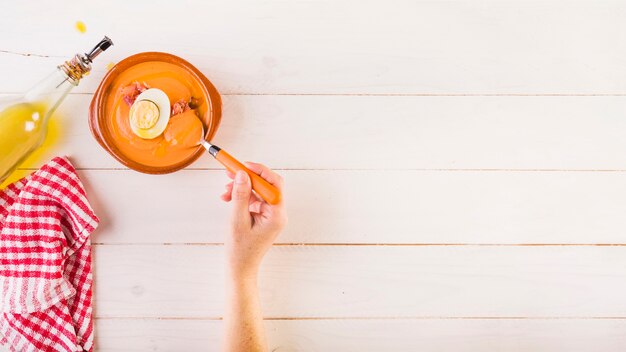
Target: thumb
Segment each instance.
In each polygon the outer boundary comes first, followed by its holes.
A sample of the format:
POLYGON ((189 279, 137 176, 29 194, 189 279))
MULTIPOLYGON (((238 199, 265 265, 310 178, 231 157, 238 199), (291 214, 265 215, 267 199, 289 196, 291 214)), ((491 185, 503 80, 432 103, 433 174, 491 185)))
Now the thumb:
POLYGON ((247 173, 241 170, 236 173, 231 194, 232 198, 234 217, 235 222, 248 221, 250 217, 249 208, 249 201, 251 194, 251 182, 247 173))

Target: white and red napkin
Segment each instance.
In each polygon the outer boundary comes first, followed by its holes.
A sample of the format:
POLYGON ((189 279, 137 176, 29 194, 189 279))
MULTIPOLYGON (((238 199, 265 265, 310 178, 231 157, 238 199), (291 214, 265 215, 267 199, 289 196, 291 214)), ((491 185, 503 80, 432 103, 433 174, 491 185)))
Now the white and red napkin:
POLYGON ((55 158, 33 174, 16 182, 0 192, 0 344, 14 351, 93 351, 91 249, 90 234, 96 227, 99 221, 90 207, 83 188, 74 168, 66 158, 55 158))

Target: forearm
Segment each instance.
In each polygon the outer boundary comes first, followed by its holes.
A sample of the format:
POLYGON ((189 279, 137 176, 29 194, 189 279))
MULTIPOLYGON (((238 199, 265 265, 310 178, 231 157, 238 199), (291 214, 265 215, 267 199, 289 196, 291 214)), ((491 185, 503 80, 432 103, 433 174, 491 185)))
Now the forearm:
POLYGON ((267 345, 264 333, 263 322, 259 299, 256 276, 244 277, 239 277, 236 275, 230 275, 227 279, 227 296, 228 301, 224 318, 225 331, 224 352, 258 352, 267 350, 267 345))

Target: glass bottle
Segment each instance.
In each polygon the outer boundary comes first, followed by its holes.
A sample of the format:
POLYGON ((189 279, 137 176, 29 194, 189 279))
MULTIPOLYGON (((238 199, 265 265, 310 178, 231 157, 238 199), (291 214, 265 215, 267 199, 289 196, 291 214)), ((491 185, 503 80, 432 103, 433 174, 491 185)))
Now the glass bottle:
POLYGON ((48 122, 50 117, 72 89, 79 84, 80 80, 90 72, 93 59, 113 44, 107 36, 88 53, 84 54, 77 54, 71 59, 58 66, 55 71, 20 97, 0 101, 0 184, 34 151, 42 144, 46 136, 48 122))

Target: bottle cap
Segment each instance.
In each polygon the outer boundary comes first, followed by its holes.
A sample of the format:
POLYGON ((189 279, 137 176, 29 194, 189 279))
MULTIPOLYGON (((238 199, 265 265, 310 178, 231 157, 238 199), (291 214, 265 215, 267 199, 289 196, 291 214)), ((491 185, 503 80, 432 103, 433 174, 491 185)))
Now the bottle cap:
POLYGON ((114 44, 111 39, 106 36, 89 52, 84 54, 76 54, 71 60, 67 61, 62 65, 58 67, 64 71, 71 80, 74 85, 77 85, 81 78, 86 75, 91 71, 91 64, 96 57, 104 51, 114 44))
POLYGON ((106 50, 111 46, 113 45, 113 43, 111 39, 106 36, 90 51, 91 52, 85 54, 85 61, 87 61, 90 63, 101 53, 106 50))

